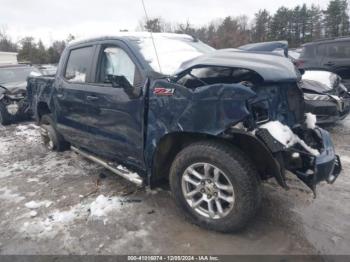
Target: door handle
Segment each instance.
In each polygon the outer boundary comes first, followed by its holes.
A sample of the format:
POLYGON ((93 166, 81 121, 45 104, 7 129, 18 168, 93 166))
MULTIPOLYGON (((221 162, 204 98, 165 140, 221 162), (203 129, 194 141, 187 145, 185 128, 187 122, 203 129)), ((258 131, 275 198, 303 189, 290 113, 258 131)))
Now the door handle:
POLYGON ((91 101, 95 101, 99 99, 98 97, 94 96, 87 96, 87 98, 86 96, 87 100, 91 101))
POLYGON ((336 64, 332 62, 328 62, 323 65, 328 66, 334 66, 336 64))

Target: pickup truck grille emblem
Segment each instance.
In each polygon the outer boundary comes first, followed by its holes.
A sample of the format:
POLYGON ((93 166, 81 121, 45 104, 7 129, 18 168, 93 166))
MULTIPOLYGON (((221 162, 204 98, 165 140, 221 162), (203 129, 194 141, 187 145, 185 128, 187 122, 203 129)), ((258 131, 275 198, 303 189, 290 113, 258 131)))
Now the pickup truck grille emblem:
POLYGON ((175 90, 174 88, 168 88, 160 87, 156 87, 155 89, 154 87, 153 94, 160 96, 172 96, 174 94, 175 90))

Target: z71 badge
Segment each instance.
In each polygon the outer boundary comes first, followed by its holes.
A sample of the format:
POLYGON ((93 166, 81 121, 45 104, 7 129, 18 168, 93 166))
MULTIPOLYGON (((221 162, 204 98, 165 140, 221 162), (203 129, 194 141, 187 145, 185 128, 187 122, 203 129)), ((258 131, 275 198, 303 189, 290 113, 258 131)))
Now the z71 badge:
POLYGON ((155 95, 162 96, 172 96, 174 94, 175 90, 174 88, 167 88, 161 87, 157 87, 155 88, 154 88, 153 92, 155 95))

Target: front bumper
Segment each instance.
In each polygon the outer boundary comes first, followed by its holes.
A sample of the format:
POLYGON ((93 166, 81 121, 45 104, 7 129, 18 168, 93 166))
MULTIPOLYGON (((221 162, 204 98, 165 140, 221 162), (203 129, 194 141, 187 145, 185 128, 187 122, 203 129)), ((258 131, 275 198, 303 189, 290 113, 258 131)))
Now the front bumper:
POLYGON ((280 165, 283 178, 286 169, 287 170, 293 173, 311 189, 312 189, 315 194, 316 185, 323 181, 333 184, 341 172, 342 168, 340 159, 338 155, 336 155, 330 134, 322 128, 317 127, 313 130, 309 129, 302 130, 298 130, 300 138, 304 140, 306 144, 312 144, 313 148, 318 150, 320 154, 316 156, 309 153, 297 145, 287 148, 272 137, 267 130, 259 129, 256 134, 267 146, 271 151, 280 165))
POLYGON ((315 114, 317 117, 317 124, 332 124, 336 122, 345 118, 350 112, 350 98, 341 98, 341 101, 329 101, 309 100, 305 100, 305 112, 309 112, 315 114))
POLYGON ((321 182, 324 181, 331 184, 335 182, 341 172, 342 168, 340 159, 338 155, 336 155, 330 134, 325 130, 317 127, 314 131, 319 138, 322 146, 319 150, 321 155, 315 156, 311 156, 306 154, 300 153, 301 158, 310 165, 303 165, 302 168, 291 170, 300 179, 313 190, 315 190, 316 185, 321 182))
POLYGON ((1 102, 3 102, 8 114, 12 115, 14 117, 19 117, 19 118, 26 115, 30 113, 29 110, 29 105, 26 99, 24 98, 20 98, 14 99, 7 97, 1 102))

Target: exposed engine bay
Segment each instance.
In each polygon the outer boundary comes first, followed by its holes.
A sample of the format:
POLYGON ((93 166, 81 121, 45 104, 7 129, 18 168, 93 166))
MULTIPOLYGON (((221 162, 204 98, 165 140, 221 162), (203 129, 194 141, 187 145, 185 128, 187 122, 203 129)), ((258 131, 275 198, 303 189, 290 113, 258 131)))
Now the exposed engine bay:
POLYGON ((1 120, 2 124, 7 124, 16 119, 20 118, 24 118, 28 117, 29 113, 29 105, 26 99, 26 90, 18 87, 14 88, 9 88, 4 86, 0 86, 0 98, 1 116, 1 120))
POLYGON ((324 180, 330 183, 334 182, 341 169, 339 158, 335 159, 330 165, 331 176, 323 175, 314 175, 319 171, 317 166, 323 164, 327 159, 327 148, 324 148, 324 141, 327 136, 327 146, 331 146, 331 142, 328 138, 328 133, 316 126, 316 116, 311 113, 305 113, 305 108, 303 94, 300 83, 286 81, 277 83, 271 82, 265 82, 263 78, 257 73, 252 70, 241 68, 224 67, 214 66, 205 66, 192 69, 181 75, 176 79, 177 83, 182 85, 190 89, 194 89, 205 86, 212 85, 216 83, 233 84, 243 87, 256 94, 247 100, 246 105, 250 115, 232 127, 235 129, 240 129, 251 134, 263 142, 272 153, 279 163, 282 178, 280 184, 287 188, 284 174, 286 169, 296 174, 315 194, 315 187, 318 182, 324 180))

